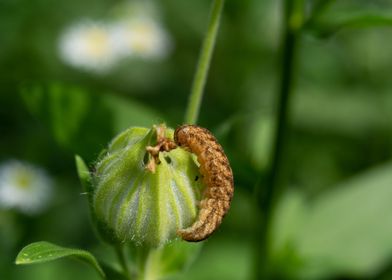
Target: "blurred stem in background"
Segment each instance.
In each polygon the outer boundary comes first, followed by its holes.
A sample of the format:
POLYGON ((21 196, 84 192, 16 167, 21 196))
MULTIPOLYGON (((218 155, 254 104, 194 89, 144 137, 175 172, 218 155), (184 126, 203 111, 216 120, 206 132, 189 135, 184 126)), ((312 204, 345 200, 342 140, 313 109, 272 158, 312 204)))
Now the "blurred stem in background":
POLYGON ((123 275, 128 279, 131 280, 131 274, 129 268, 127 264, 127 259, 125 254, 124 247, 121 245, 116 245, 118 246, 114 246, 116 253, 118 259, 123 271, 123 275))
POLYGON ((261 191, 261 186, 257 186, 258 200, 259 211, 262 215, 257 226, 256 235, 256 241, 255 275, 255 279, 265 279, 274 278, 270 271, 268 258, 269 254, 269 249, 268 247, 270 235, 270 226, 275 204, 284 184, 282 181, 283 170, 287 139, 287 131, 290 116, 289 111, 290 99, 293 87, 294 76, 296 72, 296 55, 301 34, 301 30, 304 20, 304 0, 284 0, 284 22, 283 45, 280 69, 280 80, 279 93, 277 101, 276 116, 277 127, 275 132, 274 141, 274 148, 270 172, 269 173, 265 190, 261 191))
POLYGON ((215 0, 212 5, 212 8, 209 21, 208 28, 203 44, 199 58, 197 67, 194 78, 186 112, 185 119, 185 123, 190 124, 195 124, 197 121, 203 96, 203 93, 205 86, 210 64, 214 48, 219 27, 220 19, 224 4, 224 0, 215 0))

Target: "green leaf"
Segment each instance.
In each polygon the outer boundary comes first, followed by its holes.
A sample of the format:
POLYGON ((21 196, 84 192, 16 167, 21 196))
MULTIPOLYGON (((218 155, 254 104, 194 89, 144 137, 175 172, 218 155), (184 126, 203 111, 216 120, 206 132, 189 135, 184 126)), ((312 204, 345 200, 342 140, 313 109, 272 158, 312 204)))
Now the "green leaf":
POLYGON ((103 97, 106 105, 109 107, 113 114, 113 122, 115 133, 120 132, 130 127, 131 126, 150 127, 154 124, 160 123, 164 122, 162 116, 153 110, 146 106, 130 99, 125 99, 118 96, 112 95, 106 95, 103 97))
POLYGON ((307 26, 307 29, 311 31, 314 34, 321 37, 327 37, 332 35, 338 32, 343 29, 348 28, 365 28, 381 26, 392 26, 392 15, 390 12, 378 11, 352 11, 354 12, 336 13, 333 15, 324 16, 318 19, 313 20, 313 22, 307 26))
POLYGON ((75 161, 78 175, 82 185, 84 191, 88 193, 90 193, 92 190, 91 179, 91 175, 89 170, 86 164, 82 158, 78 155, 75 155, 75 161))
POLYGON ((52 83, 46 86, 37 84, 23 86, 20 91, 23 100, 30 112, 48 128, 56 142, 64 148, 70 150, 74 153, 78 153, 82 154, 86 157, 95 155, 96 151, 100 149, 102 144, 108 141, 112 134, 112 113, 102 99, 100 95, 91 93, 83 88, 71 85, 66 85, 58 83, 52 83))
POLYGON ((49 95, 48 95, 50 107, 50 114, 52 118, 52 129, 56 137, 60 143, 68 144, 78 131, 81 126, 81 122, 85 117, 88 111, 90 104, 90 97, 86 91, 76 87, 72 87, 66 88, 58 84, 52 84, 49 88, 49 95))
POLYGON ((227 280, 242 279, 252 279, 252 266, 254 261, 253 257, 254 250, 251 243, 252 239, 247 233, 243 231, 236 235, 229 237, 222 235, 221 238, 216 238, 205 246, 204 247, 200 255, 188 270, 174 277, 168 278, 179 280, 185 279, 189 280, 212 279, 223 279, 227 280))
POLYGON ((269 165, 271 161, 271 152, 273 149, 273 137, 275 129, 275 123, 271 116, 265 114, 264 116, 258 117, 248 121, 246 125, 247 125, 247 132, 245 138, 247 141, 247 145, 245 145, 245 149, 253 166, 258 170, 265 170, 269 165))
POLYGON ((278 208, 280 213, 274 221, 275 231, 272 236, 280 237, 279 246, 274 246, 275 254, 285 258, 286 264, 282 260, 280 263, 287 271, 287 267, 296 267, 295 276, 300 279, 312 279, 329 278, 338 275, 360 275, 364 277, 370 277, 382 269, 392 256, 392 220, 388 214, 392 212, 392 162, 364 173, 336 186, 329 191, 306 205, 303 198, 293 200, 292 207, 285 207, 283 203, 278 208), (281 255, 286 245, 286 256, 281 255))
POLYGON ((366 92, 360 90, 352 91, 339 87, 332 86, 325 89, 310 87, 303 88, 300 94, 298 94, 293 102, 293 121, 295 125, 310 130, 325 131, 344 135, 365 137, 373 131, 389 131, 391 128, 389 120, 391 119, 392 115, 391 111, 392 99, 388 93, 381 93, 378 95, 370 95, 366 92), (320 108, 328 108, 328 110, 320 110, 320 108), (334 92, 333 96, 329 92, 334 92))
POLYGON ((39 86, 27 87, 21 89, 21 93, 22 97, 30 111, 38 115, 48 119, 46 120, 57 141, 63 145, 68 145, 76 134, 80 128, 82 120, 85 118, 90 106, 90 98, 88 94, 80 88, 74 87, 65 87, 57 83, 53 83, 49 87, 45 88, 39 86))
POLYGON ((319 0, 314 3, 314 8, 310 17, 304 26, 305 30, 309 31, 315 35, 321 37, 328 37, 345 28, 363 28, 381 26, 388 26, 392 25, 392 13, 390 12, 390 5, 385 4, 375 5, 370 1, 347 1, 325 0, 319 0))
POLYGON ((152 126, 152 124, 161 123, 163 119, 157 112, 146 106, 131 99, 131 97, 125 98, 112 93, 94 93, 82 87, 58 83, 52 83, 48 85, 42 85, 36 84, 23 86, 20 91, 23 100, 30 112, 40 120, 50 131, 54 138, 62 147, 82 155, 86 160, 91 160, 102 147, 102 143, 108 142, 113 135, 131 126, 152 126))
POLYGON ((45 97, 44 95, 44 91, 39 87, 35 87, 27 88, 23 87, 20 92, 23 100, 29 110, 34 114, 39 114, 43 109, 43 105, 45 97))
POLYGON ((92 254, 86 251, 77 249, 66 248, 44 241, 33 243, 28 245, 21 250, 17 256, 15 263, 18 265, 30 264, 41 263, 55 260, 60 258, 67 257, 75 257, 89 264, 105 279, 105 274, 95 258, 92 254))
POLYGON ((166 276, 172 275, 189 267, 190 264, 195 260, 199 253, 202 246, 200 242, 199 244, 185 242, 181 240, 177 240, 170 243, 163 247, 159 253, 160 257, 160 267, 161 275, 166 276))

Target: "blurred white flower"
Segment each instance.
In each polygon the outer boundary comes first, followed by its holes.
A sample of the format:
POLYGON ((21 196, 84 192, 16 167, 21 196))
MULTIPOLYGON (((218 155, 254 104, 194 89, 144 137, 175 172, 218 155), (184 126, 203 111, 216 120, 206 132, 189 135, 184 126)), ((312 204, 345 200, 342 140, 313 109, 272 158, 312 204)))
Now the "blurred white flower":
POLYGON ((59 48, 61 56, 64 61, 72 66, 96 72, 106 72, 116 63, 119 58, 116 48, 113 44, 116 44, 116 40, 112 39, 109 25, 100 22, 84 21, 70 27, 61 35, 59 48))
POLYGON ((52 186, 53 184, 51 179, 44 170, 28 163, 14 160, 1 164, 0 166, 0 208, 14 208, 26 214, 30 214, 32 215, 40 212, 47 206, 52 194, 52 186))
POLYGON ((66 63, 74 67, 91 71, 98 73, 104 73, 110 70, 119 62, 125 59, 132 58, 139 58, 145 60, 156 60, 166 57, 170 51, 171 43, 169 36, 159 20, 157 8, 149 1, 141 2, 137 1, 122 4, 117 7, 117 15, 115 20, 104 22, 85 21, 72 25, 61 35, 59 43, 59 49, 62 60, 66 63))
POLYGON ((167 56, 170 48, 170 41, 167 33, 159 23, 158 21, 151 17, 140 16, 128 20, 124 20, 113 24, 112 33, 117 43, 116 45, 119 49, 117 50, 120 55, 131 57, 131 56, 138 57, 145 59, 158 59, 167 56))

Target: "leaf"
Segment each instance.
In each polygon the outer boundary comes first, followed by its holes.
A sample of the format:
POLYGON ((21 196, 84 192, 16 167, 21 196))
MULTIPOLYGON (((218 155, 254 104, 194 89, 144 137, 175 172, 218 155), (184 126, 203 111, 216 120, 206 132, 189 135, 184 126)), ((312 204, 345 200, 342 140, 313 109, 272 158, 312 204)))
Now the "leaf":
POLYGON ((37 114, 41 111, 43 106, 42 105, 44 101, 44 92, 38 87, 33 87, 28 89, 26 88, 22 88, 21 91, 21 96, 25 103, 27 107, 32 113, 37 114))
POLYGON ((189 280, 210 279, 223 279, 227 280, 252 279, 252 271, 254 259, 254 249, 252 246, 252 239, 248 233, 244 231, 240 232, 240 234, 229 237, 224 235, 220 238, 215 238, 213 242, 208 243, 203 249, 200 255, 192 266, 185 272, 169 279, 176 279, 180 280, 185 279, 189 280))
POLYGON ((23 100, 30 112, 40 120, 50 131, 57 143, 75 153, 81 154, 86 160, 91 160, 102 147, 102 143, 108 142, 113 135, 126 129, 131 126, 151 126, 162 122, 163 118, 156 112, 150 108, 129 98, 125 98, 112 93, 93 93, 82 87, 58 83, 52 83, 48 85, 37 85, 23 86, 20 91, 23 100))
POLYGON ((48 242, 42 241, 34 243, 28 245, 21 250, 17 256, 15 263, 18 265, 30 264, 41 263, 55 260, 60 258, 67 257, 75 257, 89 264, 105 279, 105 274, 95 258, 92 254, 86 251, 78 249, 73 249, 61 247, 57 245, 48 242))
POLYGON ((354 12, 336 13, 334 15, 324 16, 319 19, 315 19, 312 23, 308 25, 307 29, 317 36, 322 37, 328 37, 338 32, 343 29, 348 28, 365 28, 381 26, 392 26, 392 14, 389 12, 387 13, 383 11, 352 11, 354 12))
POLYGON ((197 244, 185 242, 181 240, 177 240, 168 244, 162 248, 161 257, 161 261, 160 265, 161 269, 161 275, 167 276, 172 275, 189 267, 189 266, 196 258, 201 250, 202 244, 197 244))
MULTIPOLYGON (((392 218, 387 214, 392 212, 392 162, 366 172, 336 186, 332 190, 317 198, 306 206, 303 199, 296 200, 295 204, 302 200, 302 206, 288 207, 277 216, 274 222, 275 226, 279 224, 280 230, 286 232, 275 232, 273 236, 284 237, 285 241, 280 240, 279 252, 274 252, 282 255, 283 244, 290 245, 286 253, 286 266, 282 260, 280 264, 285 266, 284 269, 296 267, 295 275, 298 279, 316 279, 333 277, 339 275, 360 275, 364 277, 371 277, 381 269, 392 257, 392 218), (294 227, 291 219, 286 217, 295 217, 295 223, 294 227)), ((278 209, 285 209, 283 204, 278 209)))
POLYGON ((158 124, 163 122, 162 116, 153 110, 146 106, 137 102, 133 101, 129 99, 125 99, 114 95, 105 95, 104 100, 105 104, 109 107, 113 114, 114 129, 116 133, 118 133, 132 126, 150 127, 154 124, 158 124))
POLYGON ((30 112, 47 127, 58 144, 74 153, 79 153, 85 156, 92 156, 102 147, 102 143, 108 142, 112 134, 112 114, 102 99, 100 95, 94 95, 83 88, 75 86, 56 83, 52 83, 46 86, 37 84, 23 86, 20 91, 23 100, 30 112))
POLYGON ((298 126, 311 130, 332 132, 352 136, 362 136, 368 135, 372 131, 389 131, 391 128, 389 120, 392 116, 390 108, 392 104, 392 99, 388 94, 370 95, 366 92, 362 91, 348 91, 341 87, 334 87, 323 89, 313 87, 303 88, 301 93, 297 95, 295 100, 293 100, 293 122, 298 126), (320 110, 320 108, 328 108, 328 110, 320 110), (329 92, 334 92, 333 96, 329 92))
POLYGON ((58 84, 52 84, 49 88, 48 100, 50 105, 49 109, 52 120, 51 124, 53 132, 60 143, 69 144, 72 138, 74 138, 81 126, 82 120, 85 118, 90 106, 90 97, 86 91, 76 87, 64 87, 58 84))
POLYGON ((371 1, 347 1, 325 0, 315 1, 312 14, 306 23, 304 29, 320 37, 328 37, 345 28, 362 28, 380 26, 388 26, 392 25, 392 15, 389 11, 391 6, 386 3, 374 5, 371 1))
POLYGON ((84 191, 88 193, 89 193, 92 191, 91 180, 92 179, 91 176, 90 172, 86 164, 82 158, 78 155, 75 155, 75 161, 78 175, 82 185, 84 191))
POLYGON ((70 143, 71 139, 75 136, 79 129, 82 121, 85 117, 89 109, 90 103, 90 99, 87 93, 79 88, 75 87, 65 87, 57 83, 53 83, 48 88, 40 87, 41 86, 25 87, 21 89, 21 93, 22 97, 30 111, 36 115, 44 117, 51 129, 55 137, 61 144, 66 145, 70 143))
POLYGON ((244 136, 247 141, 247 145, 245 145, 245 149, 253 166, 258 170, 264 170, 268 167, 271 162, 271 158, 273 147, 273 139, 275 128, 275 123, 271 116, 264 114, 266 115, 248 121, 247 126, 247 134, 244 136))

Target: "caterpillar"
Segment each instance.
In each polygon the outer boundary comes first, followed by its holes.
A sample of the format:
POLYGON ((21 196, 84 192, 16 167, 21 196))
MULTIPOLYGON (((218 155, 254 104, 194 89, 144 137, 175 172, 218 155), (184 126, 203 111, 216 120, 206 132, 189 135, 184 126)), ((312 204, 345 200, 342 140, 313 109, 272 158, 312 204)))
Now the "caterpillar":
POLYGON ((176 232, 181 238, 187 241, 196 242, 204 240, 210 236, 220 225, 223 218, 229 209, 234 190, 233 174, 228 160, 221 146, 211 132, 204 128, 194 125, 182 125, 175 130, 174 135, 174 141, 178 146, 186 149, 195 154, 200 165, 200 173, 203 178, 203 182, 206 187, 201 201, 197 220, 189 227, 184 229, 180 229, 176 232))

